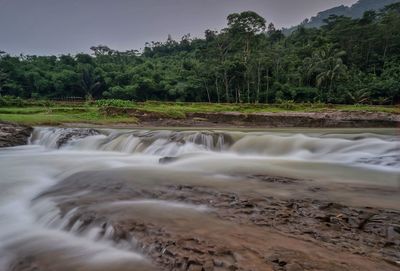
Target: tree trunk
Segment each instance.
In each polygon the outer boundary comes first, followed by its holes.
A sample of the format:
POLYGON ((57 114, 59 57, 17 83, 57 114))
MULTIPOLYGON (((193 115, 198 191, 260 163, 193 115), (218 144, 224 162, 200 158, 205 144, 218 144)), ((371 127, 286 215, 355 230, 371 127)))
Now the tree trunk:
POLYGON ((369 41, 368 44, 367 52, 366 61, 366 67, 368 67, 369 59, 370 55, 371 45, 369 41))
POLYGON ((255 103, 258 104, 259 102, 260 87, 261 81, 261 65, 259 60, 257 68, 257 90, 255 103))
POLYGON ((250 103, 250 80, 248 77, 247 82, 247 103, 250 103))
POLYGON ((238 102, 238 98, 239 94, 238 95, 239 91, 237 87, 235 90, 235 101, 236 105, 238 102))
POLYGON ((205 80, 204 79, 203 77, 203 83, 205 87, 208 99, 208 102, 211 103, 210 92, 209 94, 209 89, 205 80))
POLYGON ((217 97, 217 102, 220 103, 220 97, 219 90, 218 81, 218 77, 219 76, 215 75, 215 85, 217 97))
POLYGON ((383 56, 383 65, 384 67, 385 63, 388 47, 388 39, 386 39, 385 44, 385 46, 383 56))
POLYGON ((266 95, 265 100, 267 105, 269 101, 269 68, 267 68, 267 82, 266 95))
POLYGON ((329 91, 328 93, 327 102, 330 102, 330 99, 332 95, 333 83, 334 80, 333 75, 330 79, 329 91))
POLYGON ((224 82, 225 88, 226 98, 226 102, 228 103, 230 102, 229 91, 229 82, 227 74, 227 72, 225 69, 224 74, 224 82))
POLYGON ((276 80, 279 82, 280 81, 279 66, 280 62, 279 64, 279 59, 276 64, 276 66, 275 70, 276 68, 275 72, 276 76, 276 80))
MULTIPOLYGON (((248 62, 250 58, 250 40, 249 33, 246 38, 244 52, 244 64, 246 68, 244 75, 244 78, 246 78, 247 90, 247 103, 250 103, 250 71, 249 67, 248 62)), ((240 101, 241 103, 241 100, 240 101)))

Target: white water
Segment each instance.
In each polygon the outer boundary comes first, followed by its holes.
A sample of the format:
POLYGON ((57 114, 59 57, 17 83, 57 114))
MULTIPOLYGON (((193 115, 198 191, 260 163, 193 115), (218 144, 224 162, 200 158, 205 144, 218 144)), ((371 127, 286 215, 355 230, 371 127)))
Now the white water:
MULTIPOLYGON (((63 216, 52 198, 34 199, 43 191, 74 173, 92 170, 128 169, 140 176, 146 176, 148 181, 162 182, 165 175, 176 176, 178 182, 189 182, 186 178, 178 177, 189 175, 201 182, 233 182, 236 174, 269 174, 300 178, 309 178, 340 182, 359 182, 377 184, 397 189, 399 184, 400 165, 399 150, 400 141, 396 135, 367 133, 346 133, 324 134, 315 132, 311 134, 262 132, 245 133, 241 132, 208 131, 204 132, 148 131, 127 131, 105 130, 98 134, 85 137, 81 135, 72 136, 59 147, 59 140, 77 130, 49 128, 37 128, 31 139, 31 145, 0 149, 0 270, 8 270, 14 259, 32 255, 38 258, 46 258, 49 254, 55 258, 47 264, 55 270, 114 270, 128 270, 121 266, 137 266, 137 270, 146 270, 148 263, 144 256, 136 250, 134 238, 126 242, 116 243, 112 241, 113 231, 112 226, 107 225, 105 230, 97 225, 81 231, 82 222, 78 220, 71 226, 69 222, 77 210, 71 210, 67 215, 63 216), (166 157, 175 157, 165 164, 160 164, 159 159, 166 157)), ((196 212, 206 211, 206 206, 194 206, 177 202, 144 200, 142 201, 119 201, 110 204, 119 208, 134 205, 138 208, 149 206, 176 210, 181 215, 189 210, 196 212)))
MULTIPOLYGON (((188 131, 181 132, 165 131, 133 131, 129 132, 113 131, 102 131, 105 133, 76 140, 71 139, 68 143, 60 147, 64 150, 75 150, 80 151, 85 150, 115 152, 156 156, 178 157, 183 155, 198 154, 208 154, 212 152, 213 156, 221 154, 244 157, 254 157, 274 159, 284 159, 304 161, 320 161, 349 164, 366 164, 380 166, 389 170, 395 170, 400 167, 400 139, 394 135, 387 135, 366 133, 350 134, 307 134, 252 132, 254 133, 211 131, 194 132, 188 131)), ((69 129, 44 128, 35 131, 31 140, 35 144, 42 145, 48 148, 56 148, 58 140, 66 134, 71 133, 69 129)))
POLYGON ((84 169, 96 169, 113 168, 122 164, 129 163, 127 157, 111 156, 98 156, 87 154, 50 152, 40 146, 26 146, 16 148, 4 149, 0 151, 0 170, 1 174, 0 193, 0 270, 7 270, 10 262, 16 257, 21 257, 32 254, 38 257, 52 253, 57 254, 58 260, 50 265, 57 270, 73 270, 82 265, 91 267, 87 270, 112 270, 107 268, 108 264, 112 265, 116 262, 125 263, 130 262, 142 264, 145 260, 141 255, 131 250, 121 249, 105 241, 95 241, 91 232, 80 236, 74 234, 74 228, 68 231, 64 231, 64 226, 67 222, 68 216, 64 217, 64 221, 58 216, 59 211, 51 201, 40 201, 35 203, 31 202, 41 191, 67 176, 84 169))

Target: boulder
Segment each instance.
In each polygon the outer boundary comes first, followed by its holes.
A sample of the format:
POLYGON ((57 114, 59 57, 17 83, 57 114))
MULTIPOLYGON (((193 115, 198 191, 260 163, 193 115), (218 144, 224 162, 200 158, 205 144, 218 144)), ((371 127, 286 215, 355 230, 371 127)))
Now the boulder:
POLYGON ((28 143, 28 140, 33 130, 33 128, 28 126, 20 125, 14 123, 4 122, 0 122, 0 148, 3 147, 11 147, 20 145, 24 145, 28 143))

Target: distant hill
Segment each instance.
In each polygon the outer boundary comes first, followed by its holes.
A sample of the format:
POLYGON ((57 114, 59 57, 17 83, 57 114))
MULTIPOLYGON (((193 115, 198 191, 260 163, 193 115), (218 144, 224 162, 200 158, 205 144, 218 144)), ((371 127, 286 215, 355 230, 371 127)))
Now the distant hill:
MULTIPOLYGON (((315 16, 305 20, 305 21, 301 24, 307 28, 317 28, 323 25, 325 20, 331 15, 344 16, 354 18, 359 18, 363 16, 364 12, 371 10, 378 10, 382 9, 386 6, 400 1, 400 0, 359 0, 358 2, 349 7, 343 5, 336 7, 320 12, 315 16)), ((285 34, 289 34, 296 30, 298 26, 296 26, 291 28, 282 30, 285 34)))

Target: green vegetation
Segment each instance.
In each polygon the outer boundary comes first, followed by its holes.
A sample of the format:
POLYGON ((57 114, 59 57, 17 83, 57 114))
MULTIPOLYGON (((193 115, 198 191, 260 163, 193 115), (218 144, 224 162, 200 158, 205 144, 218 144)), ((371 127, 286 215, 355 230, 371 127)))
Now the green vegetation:
POLYGON ((138 120, 135 116, 136 113, 152 113, 159 114, 163 117, 176 118, 184 118, 189 113, 224 112, 258 113, 269 112, 275 113, 286 112, 320 112, 337 110, 346 111, 355 111, 378 112, 396 113, 400 114, 399 107, 389 106, 351 105, 341 105, 337 106, 321 104, 296 104, 292 102, 272 105, 258 104, 222 104, 196 103, 146 102, 140 102, 136 103, 125 101, 111 100, 113 101, 101 101, 85 103, 53 103, 49 106, 44 106, 42 101, 22 101, 25 105, 21 107, 10 106, 0 107, 0 120, 4 121, 8 121, 31 125, 57 125, 67 123, 103 124, 107 125, 116 124, 137 124, 138 120), (120 106, 122 102, 125 106, 120 106), (116 108, 121 110, 113 110, 116 108))
POLYGON ((94 104, 99 107, 110 107, 127 108, 131 108, 135 106, 135 104, 131 102, 126 100, 112 99, 104 99, 100 100, 97 100, 94 104))
POLYGON ((56 108, 53 110, 42 110, 38 108, 25 108, 22 110, 12 112, 12 109, 7 108, 0 110, 0 120, 29 125, 58 125, 68 123, 78 123, 101 124, 126 123, 136 124, 137 120, 136 118, 122 115, 116 116, 108 116, 104 115, 96 108, 84 108, 81 112, 77 112, 72 108, 56 108), (33 111, 36 113, 29 113, 33 111))
MULTIPOLYGON (((219 32, 206 30, 204 38, 191 39, 187 34, 179 42, 170 38, 165 42, 147 43, 143 52, 133 51, 119 52, 104 46, 92 47, 93 55, 84 54, 53 56, 12 56, 0 52, 0 96, 0 106, 6 106, 10 99, 15 103, 11 106, 20 106, 24 99, 44 99, 57 100, 67 97, 78 97, 82 100, 102 99, 94 103, 100 106, 129 107, 123 100, 142 102, 150 100, 158 101, 251 104, 251 110, 259 110, 257 104, 280 104, 279 109, 289 110, 296 109, 296 103, 312 103, 396 105, 400 99, 400 3, 388 6, 380 12, 367 11, 361 19, 333 16, 326 20, 326 25, 319 29, 314 28, 308 29, 301 26, 289 36, 285 37, 273 24, 251 11, 232 14, 227 17, 227 27, 219 32), (20 97, 14 99, 5 96, 20 97)), ((176 114, 181 114, 167 104, 164 109, 160 104, 157 110, 170 110, 176 114)), ((219 110, 220 105, 216 105, 214 110, 219 110)), ((270 112, 276 109, 266 108, 270 112)))

